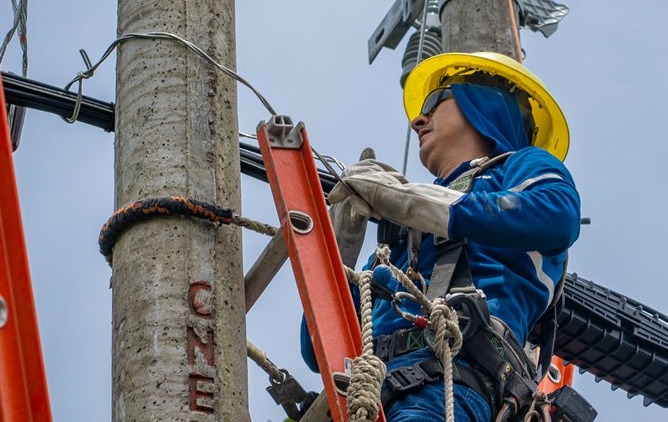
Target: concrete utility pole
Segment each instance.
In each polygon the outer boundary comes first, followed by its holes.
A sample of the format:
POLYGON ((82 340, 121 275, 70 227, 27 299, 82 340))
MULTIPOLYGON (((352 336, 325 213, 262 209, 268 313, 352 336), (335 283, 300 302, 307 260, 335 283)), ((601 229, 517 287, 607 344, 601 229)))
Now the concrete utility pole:
MULTIPOLYGON (((248 421, 245 321, 241 238, 238 226, 215 227, 178 216, 146 220, 125 231, 115 246, 113 258, 113 421, 248 421)), ((239 165, 236 83, 179 43, 171 40, 132 39, 121 44, 118 51, 115 156, 116 208, 147 198, 177 195, 209 202, 240 212, 239 165)), ((170 32, 196 44, 224 66, 235 69, 235 13, 233 0, 203 2, 186 0, 154 1, 118 0, 118 35, 157 31, 170 32)))
POLYGON ((519 38, 517 26, 518 16, 514 0, 447 0, 441 12, 443 52, 468 52, 491 51, 501 53, 519 60, 519 38))

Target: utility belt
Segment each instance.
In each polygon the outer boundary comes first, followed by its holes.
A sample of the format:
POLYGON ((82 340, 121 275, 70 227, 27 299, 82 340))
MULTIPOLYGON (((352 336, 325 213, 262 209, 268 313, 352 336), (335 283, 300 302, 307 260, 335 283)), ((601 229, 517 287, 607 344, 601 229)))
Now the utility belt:
MULTIPOLYGON (((396 368, 387 372, 381 395, 381 403, 386 410, 402 397, 419 391, 427 384, 443 381, 444 370, 442 365, 433 355, 431 359, 417 362, 412 365, 396 368)), ((433 331, 429 329, 410 328, 396 331, 392 334, 380 336, 374 340, 374 354, 387 363, 395 358, 420 349, 427 348, 431 351, 433 346, 434 335, 433 331)), ((490 387, 493 382, 490 377, 485 377, 481 371, 471 366, 469 362, 464 363, 461 358, 454 358, 453 363, 453 381, 470 387, 491 403, 494 399, 494 392, 490 387)))
MULTIPOLYGON (((503 322, 487 313, 484 295, 459 294, 452 297, 451 304, 458 312, 463 339, 463 348, 453 362, 453 381, 470 387, 487 400, 494 415, 508 411, 507 421, 513 415, 521 413, 521 409, 528 408, 533 399, 533 393, 537 387, 533 365, 510 330, 503 322)), ((409 394, 418 392, 425 384, 443 380, 443 366, 434 356, 433 358, 388 371, 381 395, 383 406, 386 410, 397 400, 409 394)), ((398 357, 420 349, 426 348, 433 352, 434 334, 430 329, 409 328, 396 331, 392 334, 379 336, 374 339, 374 354, 387 363, 398 357)))
MULTIPOLYGON (((472 286, 464 244, 451 244, 441 255, 433 272, 427 295, 445 297, 447 304, 457 312, 463 343, 462 348, 453 362, 453 381, 470 387, 488 401, 495 422, 509 422, 522 421, 530 411, 537 411, 541 421, 592 422, 597 414, 573 388, 565 387, 547 397, 535 395, 541 377, 510 329, 502 320, 490 315, 484 293, 472 286), (549 413, 555 409, 554 418, 549 413), (445 278, 437 273, 447 274, 445 278)), ((382 406, 387 409, 404 396, 418 392, 427 384, 443 380, 443 368, 437 358, 433 357, 420 362, 388 371, 381 393, 382 406)), ((434 334, 429 328, 423 329, 417 327, 395 331, 389 335, 377 336, 374 340, 374 354, 386 362, 419 349, 426 348, 433 352, 434 334)), ((387 299, 381 295, 377 299, 387 299)))

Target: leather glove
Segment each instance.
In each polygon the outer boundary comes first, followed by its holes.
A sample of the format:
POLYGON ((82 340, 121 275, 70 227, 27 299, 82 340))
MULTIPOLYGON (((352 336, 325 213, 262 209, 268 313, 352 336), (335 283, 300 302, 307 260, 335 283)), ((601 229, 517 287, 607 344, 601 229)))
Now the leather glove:
MULTIPOLYGON (((354 268, 357 262, 365 237, 368 220, 368 218, 354 211, 350 201, 342 200, 331 205, 329 209, 329 214, 334 230, 337 243, 343 263, 350 268, 354 268)), ((375 161, 375 153, 372 148, 366 148, 361 155, 359 160, 369 162, 375 161)), ((341 177, 345 177, 353 172, 363 171, 358 167, 356 163, 345 169, 341 177)), ((367 164, 361 166, 366 169, 367 164)))
POLYGON ((374 159, 367 159, 354 164, 348 167, 342 174, 342 178, 348 185, 337 183, 328 196, 328 200, 333 204, 345 201, 350 203, 354 211, 366 217, 372 217, 380 220, 383 216, 374 210, 372 206, 366 201, 364 197, 358 194, 355 189, 351 190, 351 185, 347 183, 348 180, 360 178, 364 179, 368 177, 388 185, 408 183, 408 180, 399 172, 390 166, 374 159))
POLYGON ((367 171, 351 175, 342 179, 354 190, 354 194, 341 184, 337 184, 329 196, 329 200, 334 203, 349 198, 351 204, 355 211, 368 217, 384 218, 400 225, 404 225, 421 231, 425 233, 432 233, 447 239, 450 219, 450 208, 461 200, 466 194, 439 185, 404 183, 390 172, 367 171))

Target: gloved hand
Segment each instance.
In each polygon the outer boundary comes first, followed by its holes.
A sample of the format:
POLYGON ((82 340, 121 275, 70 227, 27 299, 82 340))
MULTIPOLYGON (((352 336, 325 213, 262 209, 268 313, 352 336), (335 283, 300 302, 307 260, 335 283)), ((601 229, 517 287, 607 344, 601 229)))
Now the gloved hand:
MULTIPOLYGON (((342 175, 342 179, 347 182, 350 178, 363 178, 370 177, 375 180, 383 181, 388 185, 408 183, 408 180, 399 172, 390 166, 374 159, 367 159, 356 163, 346 168, 342 175)), ((329 202, 333 204, 345 201, 351 204, 354 211, 366 217, 372 217, 380 220, 383 216, 377 212, 365 199, 363 196, 359 195, 347 186, 339 182, 335 186, 330 193, 328 197, 329 202)))
POLYGON ((404 225, 421 231, 425 233, 432 233, 447 239, 450 219, 450 208, 462 199, 466 194, 439 185, 406 183, 404 176, 398 177, 391 171, 375 171, 360 171, 342 179, 354 190, 354 194, 339 182, 330 193, 329 200, 333 203, 348 199, 355 211, 368 217, 384 218, 400 225, 404 225))
MULTIPOLYGON (((329 209, 329 214, 334 230, 338 247, 344 264, 350 268, 354 268, 360 253, 365 237, 368 218, 354 211, 350 201, 346 200, 342 200, 335 203, 333 203, 329 209)), ((358 166, 359 163, 354 164, 345 169, 342 176, 345 177, 356 172, 363 172, 367 170, 368 163, 375 162, 375 153, 372 148, 367 148, 360 154, 360 161, 365 164, 358 166)))

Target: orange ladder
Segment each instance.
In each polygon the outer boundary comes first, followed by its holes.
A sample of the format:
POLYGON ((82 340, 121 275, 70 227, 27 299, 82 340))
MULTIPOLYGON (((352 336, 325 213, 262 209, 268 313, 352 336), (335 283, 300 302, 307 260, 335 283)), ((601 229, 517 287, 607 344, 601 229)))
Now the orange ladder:
POLYGON ((30 421, 39 422, 52 420, 44 366, 30 276, 19 205, 17 185, 15 179, 10 134, 7 121, 4 91, 0 80, 0 105, 4 108, 0 112, 0 421, 30 421))
MULTIPOLYGON (((333 375, 337 372, 345 372, 344 361, 360 355, 362 350, 360 328, 335 236, 329 217, 323 191, 306 131, 302 122, 294 126, 288 116, 273 116, 268 123, 262 122, 258 125, 257 134, 265 166, 297 284, 305 315, 325 389, 332 418, 336 422, 348 421, 345 396, 337 393, 333 375)), ((377 421, 385 422, 382 411, 377 421)))
POLYGON ((562 359, 555 355, 552 356, 551 366, 546 375, 537 388, 549 395, 549 394, 554 392, 565 386, 573 386, 574 368, 574 364, 566 365, 562 359))

